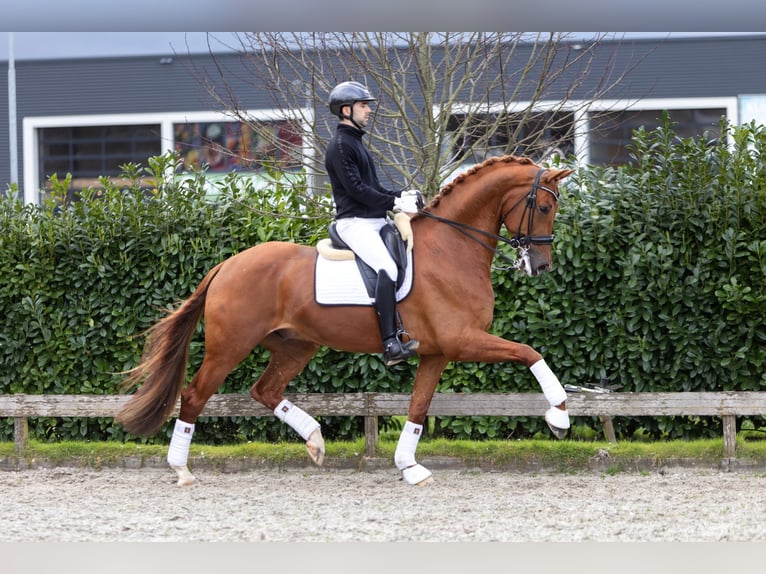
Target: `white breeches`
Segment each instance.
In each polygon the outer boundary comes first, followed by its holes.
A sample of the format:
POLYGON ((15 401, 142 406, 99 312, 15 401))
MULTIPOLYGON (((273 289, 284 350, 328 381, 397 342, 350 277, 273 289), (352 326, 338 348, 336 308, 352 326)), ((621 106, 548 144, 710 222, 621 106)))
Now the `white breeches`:
POLYGON ((354 218, 343 218, 336 221, 336 230, 343 241, 366 263, 378 272, 382 270, 386 272, 391 279, 396 282, 398 274, 397 268, 390 255, 380 235, 380 230, 386 223, 386 218, 354 218))

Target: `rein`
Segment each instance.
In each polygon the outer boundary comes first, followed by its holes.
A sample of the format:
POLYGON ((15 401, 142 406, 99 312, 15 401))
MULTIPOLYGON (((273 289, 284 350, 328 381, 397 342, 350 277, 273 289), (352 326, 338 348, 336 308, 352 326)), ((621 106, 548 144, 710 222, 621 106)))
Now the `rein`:
POLYGON ((504 243, 515 249, 528 249, 530 245, 549 245, 553 243, 553 235, 543 236, 536 236, 530 235, 532 229, 534 210, 537 198, 537 190, 540 189, 548 192, 558 201, 560 196, 556 191, 539 183, 540 177, 547 169, 541 168, 537 173, 531 189, 526 196, 521 198, 512 205, 500 218, 500 226, 505 219, 522 201, 526 200, 518 230, 512 239, 507 238, 470 225, 445 218, 420 209, 417 213, 448 225, 457 231, 509 262, 516 264, 515 260, 471 233, 472 232, 504 243), (521 235, 521 224, 527 211, 529 211, 528 223, 527 228, 529 232, 525 235, 521 235))

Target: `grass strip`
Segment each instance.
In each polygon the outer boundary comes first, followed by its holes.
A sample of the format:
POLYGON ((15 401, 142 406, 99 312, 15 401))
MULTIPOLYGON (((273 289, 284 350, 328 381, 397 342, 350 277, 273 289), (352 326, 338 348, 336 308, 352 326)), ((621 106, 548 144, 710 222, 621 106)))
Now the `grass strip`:
MULTIPOLYGON (((505 468, 543 467, 562 472, 573 472, 588 469, 594 459, 603 461, 616 471, 649 464, 656 467, 682 460, 714 465, 725 459, 722 439, 710 439, 687 441, 636 442, 630 441, 609 442, 566 440, 495 440, 479 441, 436 439, 423 439, 418 446, 418 459, 435 458, 454 459, 466 467, 505 468)), ((120 465, 127 459, 156 459, 162 462, 167 453, 167 445, 145 445, 134 443, 71 441, 51 443, 30 440, 29 445, 19 458, 28 461, 45 461, 55 465, 75 461, 80 465, 96 467, 120 465)), ((246 443, 231 445, 191 445, 190 460, 203 460, 216 466, 231 461, 258 461, 275 465, 309 463, 303 442, 281 442, 277 443, 246 443)), ((361 438, 353 442, 326 442, 326 459, 350 464, 363 458, 365 441, 361 438)), ((739 438, 737 445, 737 460, 749 461, 753 465, 766 465, 766 441, 749 441, 739 438)), ((393 460, 396 440, 383 439, 378 443, 377 458, 393 460)), ((0 459, 16 460, 15 445, 11 442, 0 442, 0 459)))

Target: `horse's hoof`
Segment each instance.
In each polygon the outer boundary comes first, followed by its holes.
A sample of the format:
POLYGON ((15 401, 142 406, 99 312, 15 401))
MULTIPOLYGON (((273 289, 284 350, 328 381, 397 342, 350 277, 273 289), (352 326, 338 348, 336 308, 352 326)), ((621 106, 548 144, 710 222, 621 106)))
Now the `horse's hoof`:
POLYGON ((434 482, 431 471, 419 464, 415 465, 402 470, 403 479, 410 485, 425 486, 434 482))
POLYGON ((312 461, 318 466, 322 466, 325 455, 325 444, 320 429, 316 429, 309 437, 306 443, 307 451, 312 461))
POLYGON ((549 428, 553 434, 557 439, 563 439, 567 436, 568 429, 561 429, 552 425, 548 423, 549 428))
POLYGON ((197 479, 193 475, 186 466, 172 466, 171 464, 171 468, 177 472, 178 477, 177 486, 181 487, 185 487, 193 485, 197 483, 197 479))
POLYGON ((561 439, 565 438, 570 425, 569 416, 567 410, 562 410, 556 407, 550 407, 545 414, 545 420, 549 428, 556 438, 561 439))
POLYGON ((434 483, 434 480, 432 476, 429 476, 429 477, 415 484, 414 486, 422 487, 427 486, 434 483))

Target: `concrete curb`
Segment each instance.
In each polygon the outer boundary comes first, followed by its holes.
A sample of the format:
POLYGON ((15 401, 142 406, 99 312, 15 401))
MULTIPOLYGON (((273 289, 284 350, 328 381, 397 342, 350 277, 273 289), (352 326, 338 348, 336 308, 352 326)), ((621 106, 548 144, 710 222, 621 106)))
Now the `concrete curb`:
MULTIPOLYGON (((422 457, 419 462, 431 470, 454 470, 461 471, 571 474, 584 473, 609 474, 628 472, 662 473, 673 470, 684 470, 722 472, 766 473, 766 462, 744 459, 728 458, 717 461, 683 458, 659 460, 653 458, 622 460, 603 451, 590 459, 586 467, 563 466, 532 458, 499 464, 491 461, 475 461, 467 462, 455 457, 422 457)), ((350 471, 371 472, 390 470, 399 473, 392 461, 382 457, 335 458, 329 456, 322 467, 317 467, 308 460, 278 460, 259 458, 218 458, 190 457, 189 464, 191 469, 226 473, 249 472, 263 470, 314 472, 350 471)), ((41 457, 12 457, 0 458, 0 471, 20 471, 47 468, 86 468, 96 470, 104 468, 147 469, 168 469, 165 457, 154 456, 150 457, 129 456, 118 460, 105 460, 75 457, 62 460, 53 460, 41 457)))

